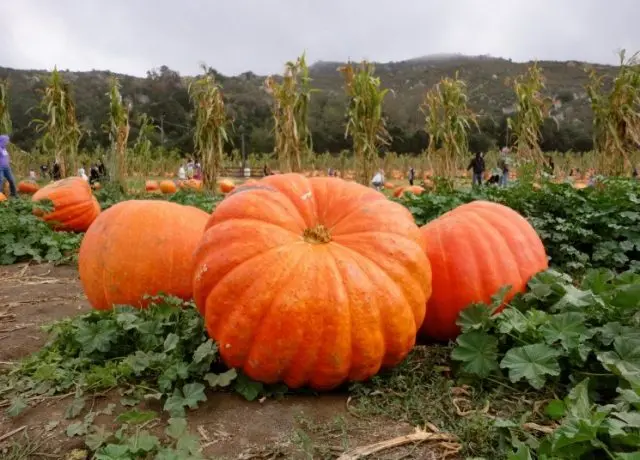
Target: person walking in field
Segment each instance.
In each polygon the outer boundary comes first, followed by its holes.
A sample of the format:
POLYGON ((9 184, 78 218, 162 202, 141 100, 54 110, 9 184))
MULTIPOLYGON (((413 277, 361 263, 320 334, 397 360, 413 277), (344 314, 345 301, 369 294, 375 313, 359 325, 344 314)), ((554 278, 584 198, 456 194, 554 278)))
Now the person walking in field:
POLYGON ((0 135, 0 191, 4 190, 3 189, 5 179, 9 183, 10 193, 10 197, 17 197, 17 191, 15 182, 10 165, 10 157, 7 149, 10 141, 9 135, 0 135))
POLYGON ((477 152, 472 160, 468 166, 467 170, 472 170, 472 185, 478 185, 478 186, 482 184, 482 177, 485 170, 485 162, 481 152, 477 152))
POLYGON ((377 173, 374 176, 371 182, 375 189, 379 191, 383 187, 384 183, 384 171, 380 168, 377 173))
POLYGON ((508 157, 509 149, 505 146, 501 151, 501 156, 499 162, 499 167, 502 173, 501 175, 499 184, 504 187, 506 187, 508 183, 509 175, 509 161, 508 157))
POLYGON ((410 167, 408 177, 409 182, 410 186, 412 186, 414 185, 415 175, 415 171, 413 167, 410 167))
POLYGON ((186 180, 186 170, 184 165, 182 164, 181 164, 178 171, 178 176, 179 180, 186 180))

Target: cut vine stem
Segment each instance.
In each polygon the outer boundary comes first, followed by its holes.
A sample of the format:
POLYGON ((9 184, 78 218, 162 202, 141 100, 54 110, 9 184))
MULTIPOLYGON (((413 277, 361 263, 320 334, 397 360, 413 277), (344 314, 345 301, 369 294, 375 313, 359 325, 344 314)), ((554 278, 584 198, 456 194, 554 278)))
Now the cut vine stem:
POLYGON ((313 244, 323 244, 331 242, 331 236, 329 231, 323 224, 319 224, 315 226, 304 230, 303 237, 306 242, 313 244))
POLYGON ((420 428, 416 428, 416 432, 373 444, 356 448, 346 452, 339 456, 337 460, 355 460, 366 457, 381 451, 411 443, 419 443, 429 441, 434 441, 452 443, 456 441, 455 436, 446 433, 426 431, 420 428))

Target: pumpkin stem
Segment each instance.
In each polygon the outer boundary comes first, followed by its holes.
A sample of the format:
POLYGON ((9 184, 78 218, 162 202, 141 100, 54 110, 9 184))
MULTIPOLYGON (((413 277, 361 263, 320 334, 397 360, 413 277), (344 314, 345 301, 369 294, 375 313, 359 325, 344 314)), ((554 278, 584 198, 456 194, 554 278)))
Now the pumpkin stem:
POLYGON ((313 244, 322 244, 327 243, 331 241, 331 236, 329 231, 323 224, 318 224, 312 228, 308 228, 304 230, 303 237, 306 242, 313 244))

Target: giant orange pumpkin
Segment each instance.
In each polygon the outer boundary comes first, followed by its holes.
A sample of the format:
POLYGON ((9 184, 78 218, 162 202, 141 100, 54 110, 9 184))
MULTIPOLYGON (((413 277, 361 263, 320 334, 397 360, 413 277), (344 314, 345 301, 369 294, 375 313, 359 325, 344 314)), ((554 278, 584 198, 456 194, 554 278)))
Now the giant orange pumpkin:
POLYGON ((171 194, 176 192, 177 191, 177 187, 175 183, 171 180, 165 180, 161 182, 160 181, 159 187, 162 193, 167 194, 171 194))
POLYGON ((100 310, 110 309, 113 305, 124 304, 140 307, 147 307, 149 300, 144 296, 164 293, 188 300, 192 295, 192 272, 193 252, 201 237, 209 215, 197 208, 164 201, 148 200, 131 200, 118 203, 101 214, 84 236, 79 253, 79 267, 80 277, 86 296, 93 307, 100 310))
POLYGON ((26 194, 33 194, 38 191, 39 187, 37 183, 33 181, 30 181, 24 180, 19 182, 17 188, 18 192, 26 194))
POLYGON ((48 184, 33 195, 32 200, 35 204, 33 212, 47 222, 56 230, 81 232, 86 231, 100 213, 100 205, 94 196, 88 183, 80 177, 71 177, 48 184), (44 203, 52 202, 53 210, 48 212, 38 207, 38 203, 44 203))
POLYGON ((346 380, 362 381, 376 374, 381 368, 399 364, 413 347, 431 289, 431 270, 419 232, 408 210, 370 188, 336 178, 322 177, 308 179, 298 173, 267 176, 256 185, 238 188, 219 204, 208 221, 204 236, 194 256, 194 300, 204 318, 208 334, 218 342, 221 355, 227 366, 240 368, 253 379, 268 383, 283 381, 293 389, 306 385, 319 390, 334 388, 346 380))
POLYGON ((507 303, 516 293, 524 291, 529 280, 535 274, 548 268, 548 261, 542 242, 534 229, 526 219, 510 208, 499 204, 483 201, 476 201, 458 207, 421 228, 433 272, 433 292, 427 306, 426 317, 421 329, 421 335, 438 340, 454 339, 460 332, 456 322, 460 312, 472 303, 490 303, 492 295, 496 294, 502 287, 508 285, 512 287, 505 299, 507 303))

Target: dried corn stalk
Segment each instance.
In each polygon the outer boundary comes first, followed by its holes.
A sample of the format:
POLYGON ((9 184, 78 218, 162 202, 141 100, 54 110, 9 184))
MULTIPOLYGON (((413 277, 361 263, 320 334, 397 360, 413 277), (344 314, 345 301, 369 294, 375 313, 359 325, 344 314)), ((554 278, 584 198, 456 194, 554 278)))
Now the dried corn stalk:
POLYGON ((356 71, 351 63, 338 69, 344 75, 346 93, 349 98, 349 103, 347 112, 348 118, 345 135, 352 137, 355 162, 356 181, 364 185, 368 185, 374 174, 378 159, 378 147, 389 144, 391 139, 387 130, 382 108, 384 99, 389 90, 380 88, 381 82, 379 78, 374 76, 374 66, 370 63, 363 61, 356 71))

